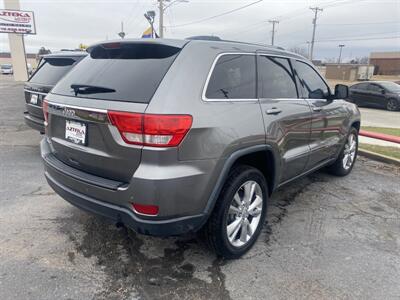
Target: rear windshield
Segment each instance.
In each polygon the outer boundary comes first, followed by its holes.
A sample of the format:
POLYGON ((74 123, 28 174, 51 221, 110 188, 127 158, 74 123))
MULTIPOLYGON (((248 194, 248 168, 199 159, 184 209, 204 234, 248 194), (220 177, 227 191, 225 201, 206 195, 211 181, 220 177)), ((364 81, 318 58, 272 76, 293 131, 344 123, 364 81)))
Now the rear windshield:
POLYGON ((47 85, 55 85, 72 67, 76 60, 69 58, 47 58, 42 61, 37 70, 30 79, 29 82, 47 85))
POLYGON ((158 87, 161 81, 181 49, 176 47, 155 44, 121 43, 111 43, 94 47, 90 52, 90 55, 84 59, 56 85, 52 92, 56 94, 79 97, 131 102, 148 103, 158 87))

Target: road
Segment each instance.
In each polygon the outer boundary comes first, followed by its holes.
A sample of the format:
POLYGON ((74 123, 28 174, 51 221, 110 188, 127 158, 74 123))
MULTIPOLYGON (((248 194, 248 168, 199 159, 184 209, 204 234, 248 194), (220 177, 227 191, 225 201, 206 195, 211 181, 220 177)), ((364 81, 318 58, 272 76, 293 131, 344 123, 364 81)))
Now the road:
POLYGON ((235 299, 355 299, 400 299, 400 169, 391 166, 359 158, 351 175, 345 178, 336 178, 320 172, 296 181, 275 193, 268 206, 268 222, 253 249, 240 260, 226 261, 216 258, 195 234, 174 238, 156 238, 139 235, 125 228, 118 228, 101 218, 90 215, 68 204, 53 192, 45 182, 38 144, 42 136, 23 125, 22 85, 2 80, 0 86, 0 284, 0 299, 235 299))
POLYGON ((362 119, 362 126, 384 127, 393 128, 400 128, 400 112, 398 111, 392 112, 381 109, 365 108, 360 108, 361 115, 362 119))

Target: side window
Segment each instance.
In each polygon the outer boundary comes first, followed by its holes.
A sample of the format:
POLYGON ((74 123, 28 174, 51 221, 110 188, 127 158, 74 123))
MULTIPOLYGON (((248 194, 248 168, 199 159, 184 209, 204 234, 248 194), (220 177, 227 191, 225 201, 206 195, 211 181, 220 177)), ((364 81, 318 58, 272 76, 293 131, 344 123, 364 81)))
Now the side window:
POLYGON ((210 78, 206 92, 206 98, 211 99, 256 99, 256 80, 255 55, 228 54, 220 57, 215 65, 214 69, 210 78))
POLYGON ((352 89, 361 90, 367 90, 368 86, 368 84, 366 83, 361 83, 357 84, 353 86, 352 85, 352 89))
POLYGON ((298 98, 296 86, 292 70, 288 59, 265 56, 261 55, 263 56, 259 56, 258 64, 259 76, 259 82, 260 98, 298 98))
POLYGON ((373 84, 369 84, 368 90, 372 92, 377 92, 375 93, 381 92, 382 88, 377 85, 373 84))
POLYGON ((301 83, 306 93, 306 97, 312 99, 320 99, 327 98, 330 94, 328 86, 325 83, 320 76, 312 67, 307 64, 302 62, 296 61, 296 70, 299 77, 301 83))

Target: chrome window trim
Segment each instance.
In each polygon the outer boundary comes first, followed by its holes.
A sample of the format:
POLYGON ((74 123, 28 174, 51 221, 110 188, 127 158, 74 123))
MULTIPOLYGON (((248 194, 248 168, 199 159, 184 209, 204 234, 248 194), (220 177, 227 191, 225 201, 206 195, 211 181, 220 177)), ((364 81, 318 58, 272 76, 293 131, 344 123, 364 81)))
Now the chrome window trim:
POLYGON ((25 92, 33 93, 35 94, 46 95, 44 96, 48 95, 48 93, 40 92, 39 92, 32 90, 24 89, 25 92))
MULTIPOLYGON (((219 58, 225 55, 246 55, 261 56, 265 56, 283 58, 290 60, 295 58, 289 56, 276 54, 266 53, 262 51, 257 51, 255 52, 227 52, 219 53, 215 58, 208 73, 205 84, 203 88, 202 95, 202 100, 206 102, 255 102, 259 101, 259 98, 241 99, 221 99, 207 98, 206 93, 212 73, 214 69, 219 58)), ((283 98, 285 99, 277 98, 268 98, 267 100, 286 100, 290 101, 297 100, 303 98, 283 98)), ((256 80, 258 80, 258 76, 256 76, 256 80)), ((267 98, 262 98, 265 101, 267 98)), ((257 61, 256 63, 256 69, 257 67, 257 61)))
POLYGON ((47 101, 49 105, 55 106, 58 107, 63 107, 75 109, 88 111, 93 112, 95 112, 107 114, 107 110, 103 109, 92 108, 79 106, 64 104, 48 101, 47 101))

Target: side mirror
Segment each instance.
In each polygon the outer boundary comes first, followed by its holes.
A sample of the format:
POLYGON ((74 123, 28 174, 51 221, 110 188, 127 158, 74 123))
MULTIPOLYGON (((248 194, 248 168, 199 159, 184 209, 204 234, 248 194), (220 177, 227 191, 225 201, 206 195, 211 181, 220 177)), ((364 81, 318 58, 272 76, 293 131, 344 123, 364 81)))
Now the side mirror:
POLYGON ((381 92, 381 94, 385 94, 386 93, 385 89, 382 89, 381 92))
POLYGON ((348 98, 349 94, 349 89, 347 85, 339 84, 338 83, 335 87, 334 99, 344 99, 348 98))

